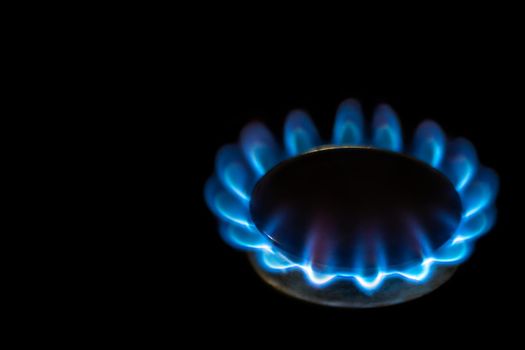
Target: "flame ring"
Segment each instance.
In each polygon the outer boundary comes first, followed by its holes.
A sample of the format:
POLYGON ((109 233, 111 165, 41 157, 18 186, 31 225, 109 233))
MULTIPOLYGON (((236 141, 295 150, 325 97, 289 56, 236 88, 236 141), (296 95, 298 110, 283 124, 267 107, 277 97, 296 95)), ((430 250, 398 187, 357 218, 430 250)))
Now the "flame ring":
POLYGON ((354 282, 357 287, 368 293, 378 289, 388 278, 398 278, 415 283, 422 283, 428 280, 438 265, 457 265, 469 257, 476 239, 491 229, 496 219, 495 201, 499 186, 498 177, 494 171, 479 164, 475 149, 469 141, 463 138, 448 140, 438 124, 429 120, 422 122, 415 131, 412 145, 405 154, 425 162, 448 177, 455 187, 461 198, 463 209, 461 222, 449 241, 438 249, 422 257, 419 263, 403 270, 395 270, 379 267, 374 275, 355 274, 325 274, 314 270, 308 260, 301 263, 293 262, 275 248, 257 229, 251 220, 248 208, 252 191, 257 180, 282 160, 328 145, 345 146, 367 146, 403 153, 402 130, 396 114, 388 105, 379 105, 374 112, 371 137, 365 138, 363 116, 359 102, 350 99, 342 102, 337 111, 331 143, 323 143, 310 117, 303 111, 291 111, 286 120, 284 130, 284 152, 264 124, 256 122, 249 124, 242 130, 239 145, 225 145, 216 155, 216 172, 205 184, 205 198, 209 207, 220 220, 220 232, 225 241, 236 248, 254 253, 260 266, 270 272, 302 271, 310 285, 323 286, 333 281, 342 279, 354 282))

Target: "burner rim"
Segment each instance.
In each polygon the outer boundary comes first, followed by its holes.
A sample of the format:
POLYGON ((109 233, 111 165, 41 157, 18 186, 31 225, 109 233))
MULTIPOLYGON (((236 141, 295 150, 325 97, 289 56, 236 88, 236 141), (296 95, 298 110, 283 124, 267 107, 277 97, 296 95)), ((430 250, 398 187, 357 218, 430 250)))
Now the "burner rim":
POLYGON ((255 254, 248 252, 247 257, 254 270, 264 282, 286 296, 298 299, 304 302, 332 307, 362 309, 393 306, 414 300, 433 292, 451 279, 460 265, 444 265, 436 266, 431 277, 424 282, 414 283, 398 278, 386 280, 379 289, 372 292, 361 288, 350 280, 342 279, 321 288, 310 283, 304 277, 301 272, 296 270, 278 273, 269 272, 261 266, 255 254))

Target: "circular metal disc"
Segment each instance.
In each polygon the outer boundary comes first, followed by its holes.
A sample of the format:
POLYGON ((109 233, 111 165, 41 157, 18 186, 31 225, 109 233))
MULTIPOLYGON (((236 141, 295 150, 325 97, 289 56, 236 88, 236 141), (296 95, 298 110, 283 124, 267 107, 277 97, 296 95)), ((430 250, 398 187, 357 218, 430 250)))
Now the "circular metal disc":
POLYGON ((462 211, 460 198, 450 181, 441 173, 424 163, 402 154, 372 148, 356 147, 335 147, 313 151, 284 161, 268 172, 258 183, 253 192, 250 209, 253 221, 259 230, 273 242, 275 246, 291 259, 300 262, 309 261, 321 271, 334 272, 375 271, 379 268, 400 268, 421 261, 422 257, 441 247, 453 234, 459 223, 462 211))

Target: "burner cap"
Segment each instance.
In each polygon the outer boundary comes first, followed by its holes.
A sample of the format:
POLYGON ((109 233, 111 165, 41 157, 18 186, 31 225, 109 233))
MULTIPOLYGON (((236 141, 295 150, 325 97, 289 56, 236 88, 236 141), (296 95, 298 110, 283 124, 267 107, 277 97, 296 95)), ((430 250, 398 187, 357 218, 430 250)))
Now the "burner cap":
POLYGON ((462 208, 460 198, 451 182, 443 175, 423 162, 399 153, 364 147, 329 147, 314 151, 283 161, 261 178, 254 189, 250 205, 251 216, 256 227, 274 243, 286 256, 298 262, 309 261, 321 271, 355 272, 377 271, 378 267, 399 268, 410 265, 421 260, 425 255, 439 248, 452 236, 460 221, 462 208))

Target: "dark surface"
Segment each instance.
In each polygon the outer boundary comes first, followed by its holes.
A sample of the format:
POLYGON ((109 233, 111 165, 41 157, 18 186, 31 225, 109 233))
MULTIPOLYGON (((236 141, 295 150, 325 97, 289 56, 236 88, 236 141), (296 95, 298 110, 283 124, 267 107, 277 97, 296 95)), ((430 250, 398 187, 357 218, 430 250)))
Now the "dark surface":
POLYGON ((436 250, 446 242, 454 232, 461 217, 461 201, 453 186, 447 178, 429 166, 417 160, 391 152, 367 148, 331 148, 312 152, 283 162, 260 179, 253 192, 251 203, 252 218, 259 230, 270 238, 276 246, 295 261, 302 262, 306 258, 323 271, 354 272, 373 271, 377 269, 379 249, 383 250, 388 266, 382 267, 389 270, 406 268, 422 260, 425 249, 436 250))

